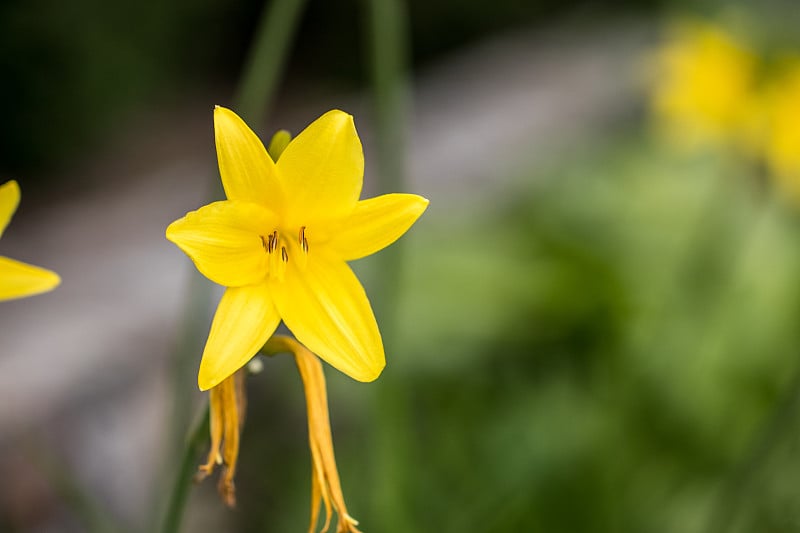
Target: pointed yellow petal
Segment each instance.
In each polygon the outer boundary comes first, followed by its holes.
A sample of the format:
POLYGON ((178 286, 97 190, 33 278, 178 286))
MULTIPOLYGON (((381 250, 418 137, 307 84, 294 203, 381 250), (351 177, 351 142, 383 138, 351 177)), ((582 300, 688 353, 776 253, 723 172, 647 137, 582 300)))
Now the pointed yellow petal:
POLYGON ((223 186, 228 200, 243 200, 262 204, 275 209, 281 204, 281 191, 274 164, 261 141, 239 116, 229 109, 217 106, 214 111, 215 138, 219 168, 223 186))
POLYGON ((359 198, 363 181, 364 161, 362 147, 353 122, 353 117, 339 110, 333 110, 325 114, 311 124, 289 143, 276 164, 287 200, 286 208, 289 226, 303 225, 317 221, 328 221, 346 216, 353 210, 359 198))
POLYGON ((0 256, 0 300, 7 300, 29 296, 52 290, 60 283, 60 277, 55 272, 0 256))
POLYGON ((0 236, 2 236, 4 230, 7 226, 19 203, 20 197, 20 190, 16 181, 12 180, 0 185, 0 236))
POLYGON ((374 253, 389 245, 403 235, 427 208, 429 201, 421 196, 410 194, 387 194, 359 202, 353 212, 334 235, 329 245, 348 262, 374 253))
POLYGON ((261 236, 270 234, 278 220, 275 214, 258 204, 240 201, 218 201, 203 207, 170 224, 166 231, 166 237, 174 243, 192 259, 199 271, 214 282, 230 287, 254 284, 263 280, 267 272, 267 256, 261 236))
POLYGON ((329 259, 318 253, 309 255, 305 270, 287 267, 283 283, 273 279, 270 284, 275 302, 282 319, 298 340, 316 354, 336 368, 358 381, 370 382, 378 377, 385 365, 384 351, 379 331, 371 308, 361 284, 346 263, 339 259, 329 259))
POLYGON ((216 311, 200 365, 198 383, 200 390, 206 390, 215 386, 244 365, 258 352, 276 329, 280 319, 271 298, 267 284, 227 288, 216 311))

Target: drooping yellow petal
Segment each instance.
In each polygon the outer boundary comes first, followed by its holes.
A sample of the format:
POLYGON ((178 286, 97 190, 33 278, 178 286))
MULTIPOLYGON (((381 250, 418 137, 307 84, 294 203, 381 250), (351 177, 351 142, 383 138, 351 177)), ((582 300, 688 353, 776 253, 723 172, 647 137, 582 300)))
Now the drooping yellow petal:
POLYGON ((364 161, 361 143, 356 131, 352 116, 337 109, 326 113, 311 124, 289 143, 276 164, 287 200, 286 213, 288 226, 303 225, 333 220, 346 216, 353 210, 359 198, 363 182, 364 161))
POLYGON ((322 533, 328 530, 331 518, 331 503, 338 513, 337 532, 347 532, 358 533, 357 521, 349 516, 344 499, 335 459, 330 423, 325 379, 321 363, 311 352, 298 346, 294 353, 297 366, 302 378, 306 398, 308 417, 309 441, 312 457, 313 476, 312 481, 312 509, 309 533, 313 533, 316 528, 320 499, 325 503, 326 519, 322 529, 322 533))
POLYGON ((214 111, 215 138, 219 168, 223 186, 228 200, 242 200, 259 203, 277 210, 281 204, 282 192, 273 161, 268 154, 262 142, 240 117, 231 110, 217 106, 214 111))
POLYGON ((253 203, 241 201, 218 201, 203 207, 170 224, 166 231, 166 237, 174 243, 192 259, 199 271, 214 282, 229 287, 234 287, 258 283, 266 277, 268 259, 261 236, 268 235, 277 222, 277 216, 263 206, 253 203))
POLYGON ((334 234, 329 246, 348 261, 358 259, 372 254, 391 244, 404 234, 427 208, 429 201, 419 195, 399 194, 388 194, 365 200, 359 201, 354 211, 334 234))
POLYGON ((60 277, 55 272, 0 256, 0 300, 7 300, 29 296, 49 291, 59 285, 60 277))
POLYGON ((218 464, 222 467, 218 485, 218 491, 223 502, 230 507, 235 507, 236 495, 234 480, 239 452, 240 434, 244 423, 246 407, 245 378, 245 370, 241 369, 209 390, 209 411, 210 447, 206 462, 198 467, 195 481, 200 482, 210 475, 218 464))
POLYGON ((272 280, 270 284, 274 300, 282 319, 298 340, 316 354, 333 366, 356 380, 365 382, 372 381, 378 377, 385 365, 385 357, 381 337, 369 302, 362 286, 347 264, 340 259, 327 257, 320 253, 310 253, 305 269, 287 268, 283 282, 272 280))
POLYGON ((20 190, 16 181, 12 180, 0 185, 0 236, 2 236, 4 230, 7 226, 19 203, 20 197, 20 190))
POLYGON ((269 292, 269 287, 265 284, 227 288, 216 311, 201 361, 198 378, 198 384, 201 390, 206 390, 216 385, 247 363, 261 348, 276 329, 280 319, 269 292))
POLYGON ((319 359, 297 340, 281 335, 271 337, 264 347, 264 352, 271 355, 288 351, 293 354, 303 383, 308 415, 309 444, 312 458, 311 511, 309 533, 314 533, 317 529, 320 507, 324 504, 325 520, 320 533, 326 533, 331 523, 333 508, 338 515, 336 533, 360 533, 356 527, 359 522, 348 514, 336 464, 332 438, 324 372, 319 359))

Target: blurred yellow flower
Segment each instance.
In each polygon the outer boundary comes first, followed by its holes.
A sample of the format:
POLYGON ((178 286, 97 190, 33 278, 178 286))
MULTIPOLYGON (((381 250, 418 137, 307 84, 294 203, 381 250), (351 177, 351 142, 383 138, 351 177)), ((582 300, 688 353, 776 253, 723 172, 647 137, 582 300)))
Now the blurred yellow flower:
MULTIPOLYGON (((9 300, 33 295, 52 290, 60 283, 60 277, 55 273, 48 270, 0 256, 0 300, 9 300)), ((8 224, 20 201, 20 190, 16 181, 12 180, 0 186, 0 237, 8 224)))
POLYGON ((666 135, 678 145, 691 148, 704 145, 737 144, 749 147, 752 135, 750 131, 758 103, 755 94, 756 59, 749 49, 718 27, 697 22, 684 22, 673 27, 671 39, 652 58, 648 68, 652 85, 652 107, 660 127, 666 135))
POLYGON ((764 142, 764 158, 779 185, 795 200, 800 200, 800 58, 787 62, 783 75, 773 83, 765 93, 765 104, 767 112, 767 126, 764 142))
POLYGON ((360 201, 364 163, 361 144, 351 116, 339 110, 327 112, 289 142, 275 163, 258 138, 235 113, 219 106, 214 110, 215 136, 220 173, 227 200, 212 203, 170 224, 165 236, 181 248, 208 279, 227 287, 216 312, 199 369, 198 383, 202 391, 214 387, 243 366, 270 338, 281 319, 302 344, 344 373, 362 382, 376 379, 385 365, 384 348, 366 293, 346 262, 369 255, 393 243, 416 221, 429 204, 427 199, 411 194, 389 194, 360 201))

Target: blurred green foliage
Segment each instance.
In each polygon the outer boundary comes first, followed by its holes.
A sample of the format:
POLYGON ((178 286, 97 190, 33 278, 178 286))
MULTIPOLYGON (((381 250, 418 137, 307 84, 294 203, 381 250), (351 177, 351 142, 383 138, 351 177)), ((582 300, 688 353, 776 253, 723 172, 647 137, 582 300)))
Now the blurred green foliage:
MULTIPOLYGON (((367 531, 405 531, 400 522, 417 531, 545 532, 660 531, 791 531, 799 525, 800 441, 800 330, 800 254, 797 209, 766 193, 755 169, 716 156, 679 157, 636 135, 591 148, 567 166, 562 162, 521 175, 506 200, 466 212, 434 206, 404 240, 407 261, 397 345, 388 350, 388 367, 377 386, 358 386, 330 371, 335 446, 349 507, 367 531), (387 509, 376 505, 382 492, 399 484, 402 498, 387 509), (370 408, 378 387, 389 387, 391 401, 384 412, 370 408)), ((240 490, 243 500, 237 531, 293 531, 303 526, 309 471, 296 468, 306 463, 302 405, 265 411, 261 406, 301 396, 299 385, 282 382, 290 368, 277 368, 269 386, 257 384, 258 405, 245 430, 240 490)))
POLYGON ((54 0, 21 1, 11 0, 0 3, 0 69, 3 73, 0 96, 7 106, 0 135, 0 171, 9 172, 56 166, 75 151, 80 152, 92 140, 129 122, 131 112, 174 101, 200 81, 206 86, 218 79, 238 72, 250 35, 241 28, 251 29, 261 2, 238 4, 216 0, 157 2, 104 2, 92 0, 65 3, 54 0))
MULTIPOLYGON (((145 109, 178 103, 186 96, 218 92, 217 101, 228 100, 243 61, 264 1, 226 2, 221 0, 120 2, 82 0, 66 3, 55 0, 7 0, 0 3, 0 97, 6 104, 3 127, 0 131, 0 173, 9 174, 25 173, 29 182, 44 171, 64 165, 131 120, 132 115, 145 109)), ((549 17, 583 5, 584 1, 559 2, 555 0, 499 0, 486 10, 485 2, 446 0, 428 2, 415 0, 409 3, 412 58, 418 64, 495 32, 549 21, 549 17)), ((292 75, 327 83, 361 86, 367 80, 363 0, 346 0, 342 2, 309 2, 291 62, 292 75)), ((660 0, 636 1, 615 2, 615 6, 648 10, 660 0)))

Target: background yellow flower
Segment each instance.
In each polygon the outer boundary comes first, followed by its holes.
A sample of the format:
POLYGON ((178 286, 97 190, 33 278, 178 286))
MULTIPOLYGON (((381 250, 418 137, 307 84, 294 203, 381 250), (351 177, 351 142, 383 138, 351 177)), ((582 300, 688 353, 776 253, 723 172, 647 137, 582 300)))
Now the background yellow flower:
POLYGON ((800 200, 800 59, 795 59, 786 63, 784 71, 769 87, 764 95, 768 126, 764 140, 764 153, 766 161, 783 189, 796 201, 800 200))
MULTIPOLYGON (((0 300, 7 300, 25 297, 49 291, 56 287, 60 282, 60 277, 54 272, 8 258, 0 256, 0 300)), ((0 237, 8 224, 19 203, 20 197, 20 190, 17 182, 12 180, 0 186, 0 237)))
POLYGON ((753 53, 741 42, 718 26, 694 21, 685 21, 672 25, 667 42, 651 59, 650 70, 652 89, 651 103, 659 126, 670 140, 681 146, 692 147, 707 145, 735 145, 747 140, 746 131, 756 103, 756 62, 753 53))

